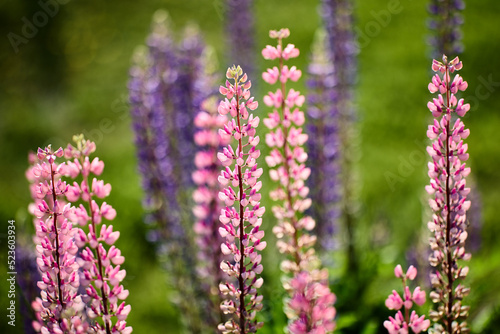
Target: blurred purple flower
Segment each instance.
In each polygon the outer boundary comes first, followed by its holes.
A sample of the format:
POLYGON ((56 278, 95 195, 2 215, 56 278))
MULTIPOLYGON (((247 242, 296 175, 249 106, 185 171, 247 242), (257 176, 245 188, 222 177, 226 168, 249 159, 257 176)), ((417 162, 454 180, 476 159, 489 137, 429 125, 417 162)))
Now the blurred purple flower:
POLYGON ((255 57, 256 53, 255 44, 255 36, 254 38, 255 29, 253 9, 253 4, 254 0, 225 0, 226 4, 225 18, 226 24, 226 32, 228 35, 228 46, 230 63, 235 64, 239 64, 251 78, 255 73, 255 57))
POLYGON ((431 0, 428 8, 431 18, 429 21, 429 28, 434 31, 430 39, 430 43, 433 48, 433 57, 440 57, 444 54, 449 55, 457 55, 463 52, 462 34, 461 27, 463 24, 463 17, 461 13, 465 7, 465 2, 462 0, 431 0))
MULTIPOLYGON (((333 87, 327 98, 333 100, 327 110, 330 118, 335 117, 331 122, 337 125, 337 131, 338 144, 328 148, 324 154, 337 155, 337 166, 330 164, 328 173, 332 176, 328 184, 334 186, 339 179, 339 195, 335 191, 328 195, 334 199, 340 198, 339 209, 339 216, 341 224, 347 235, 347 263, 348 271, 352 272, 356 270, 358 260, 355 253, 354 240, 356 206, 355 193, 356 177, 353 171, 357 149, 356 144, 358 139, 354 125, 357 116, 354 105, 354 85, 357 79, 357 67, 356 56, 359 50, 353 30, 353 5, 351 0, 322 0, 321 12, 328 41, 328 55, 333 63, 333 70, 331 77, 333 87)), ((337 216, 336 211, 332 209, 329 220, 337 216)), ((333 224, 325 230, 333 230, 333 224)), ((317 184, 312 187, 319 187, 317 184)))
POLYGON ((134 58, 134 64, 130 71, 131 78, 129 82, 131 109, 140 172, 145 193, 145 206, 151 214, 145 219, 153 228, 148 235, 149 240, 157 243, 159 255, 163 259, 175 290, 183 295, 177 299, 186 326, 191 333, 202 333, 212 320, 211 312, 206 306, 209 296, 205 295, 195 271, 196 249, 190 235, 193 217, 191 212, 192 202, 188 193, 194 186, 191 173, 195 170, 194 119, 203 100, 214 91, 204 72, 204 55, 206 48, 196 28, 191 26, 186 29, 179 45, 174 42, 169 20, 167 13, 160 11, 155 14, 151 34, 147 40, 148 49, 139 49, 134 58), (191 300, 199 300, 194 305, 191 300))
POLYGON ((336 98, 338 94, 335 90, 336 80, 333 63, 324 30, 318 30, 316 34, 308 72, 309 72, 307 101, 308 105, 307 109, 308 117, 307 131, 310 135, 307 143, 309 160, 315 162, 310 164, 311 174, 308 183, 311 192, 312 206, 310 210, 311 215, 316 222, 315 232, 318 237, 319 245, 323 250, 332 250, 335 246, 334 236, 338 229, 338 222, 340 215, 340 192, 341 188, 339 176, 340 143, 339 134, 339 112, 336 98))

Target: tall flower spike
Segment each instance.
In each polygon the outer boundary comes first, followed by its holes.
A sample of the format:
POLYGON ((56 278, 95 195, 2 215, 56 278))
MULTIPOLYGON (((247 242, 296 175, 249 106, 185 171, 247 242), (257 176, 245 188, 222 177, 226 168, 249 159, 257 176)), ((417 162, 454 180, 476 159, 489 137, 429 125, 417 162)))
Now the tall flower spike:
POLYGON ((255 67, 255 29, 253 9, 254 0, 224 0, 226 6, 225 11, 226 31, 228 35, 227 39, 229 43, 230 59, 239 64, 246 70, 246 73, 252 77, 254 75, 255 67))
POLYGON ((194 152, 194 115, 204 97, 212 93, 213 88, 207 88, 201 65, 200 55, 203 49, 199 35, 194 28, 188 28, 180 46, 174 43, 168 15, 165 11, 159 11, 154 15, 152 31, 147 41, 148 48, 141 49, 135 54, 129 86, 131 109, 139 167, 146 196, 144 203, 149 212, 146 222, 153 227, 148 235, 149 240, 156 243, 159 255, 166 267, 173 290, 182 294, 182 298, 174 298, 180 310, 185 328, 191 333, 202 333, 210 318, 203 303, 192 304, 193 299, 202 299, 203 292, 195 271, 195 251, 187 231, 192 228, 190 199, 187 191, 193 183, 191 175, 194 170, 193 156, 194 152), (185 182, 186 188, 180 188, 181 182, 185 182))
POLYGON ((259 119, 248 112, 258 108, 258 103, 250 94, 251 83, 240 67, 233 66, 226 71, 227 80, 225 86, 220 86, 220 93, 227 97, 219 103, 218 111, 222 116, 229 114, 232 118, 218 131, 223 140, 234 139, 236 145, 234 150, 231 143, 218 153, 218 158, 225 168, 221 172, 218 180, 225 188, 219 193, 219 197, 227 206, 221 210, 220 221, 223 225, 219 228, 220 234, 225 240, 221 245, 222 253, 234 257, 229 261, 221 261, 220 268, 231 278, 237 281, 237 285, 227 281, 220 284, 220 291, 226 298, 221 305, 222 311, 227 314, 233 314, 232 319, 219 325, 218 329, 223 333, 255 333, 264 324, 256 321, 256 312, 262 309, 262 296, 257 294, 257 289, 263 285, 263 279, 257 276, 262 273, 261 255, 257 252, 263 250, 266 246, 266 242, 262 240, 265 232, 261 229, 262 219, 265 209, 260 203, 261 196, 258 192, 263 185, 258 179, 262 174, 262 168, 258 168, 256 160, 260 155, 260 151, 257 147, 260 138, 256 134, 256 128, 259 123, 259 119))
POLYGON ((35 216, 39 219, 36 225, 37 244, 36 249, 38 253, 37 264, 41 274, 41 279, 37 284, 41 291, 41 298, 34 302, 34 311, 40 315, 41 323, 34 322, 35 329, 39 329, 43 333, 83 333, 86 329, 86 323, 82 322, 81 312, 84 305, 77 291, 80 284, 78 272, 79 266, 76 261, 75 255, 78 249, 73 238, 77 231, 68 217, 71 217, 73 208, 69 204, 65 205, 63 199, 68 190, 68 186, 60 177, 66 174, 67 166, 63 163, 57 164, 55 159, 63 157, 63 149, 60 148, 54 152, 50 145, 44 149, 38 148, 37 157, 40 163, 31 170, 32 175, 37 179, 46 180, 39 183, 36 191, 38 199, 42 199, 34 210, 35 216))
POLYGON ((456 96, 458 91, 465 91, 467 84, 459 74, 451 78, 452 73, 461 69, 462 65, 458 58, 449 61, 445 55, 442 62, 434 60, 432 66, 433 71, 437 72, 428 86, 430 93, 438 93, 437 97, 427 104, 434 117, 433 124, 429 125, 427 135, 432 141, 432 145, 426 148, 432 160, 428 165, 429 169, 430 185, 426 186, 426 190, 433 197, 428 201, 433 213, 432 219, 427 225, 434 234, 430 241, 430 245, 432 252, 429 258, 430 263, 435 269, 431 275, 431 281, 433 290, 430 294, 431 300, 438 305, 436 309, 431 311, 430 318, 435 323, 429 332, 451 334, 468 332, 466 320, 470 307, 461 305, 463 298, 468 294, 470 289, 458 282, 466 277, 469 269, 460 265, 459 260, 470 260, 470 254, 465 251, 464 244, 467 238, 466 225, 466 213, 472 203, 466 199, 471 189, 466 187, 466 178, 470 171, 464 162, 468 160, 467 145, 462 141, 469 136, 470 131, 466 129, 461 119, 470 108, 470 104, 465 104, 463 99, 458 100, 456 96))
POLYGON ((280 264, 283 271, 292 276, 291 281, 286 281, 284 285, 290 294, 291 299, 286 313, 290 320, 288 330, 293 334, 314 333, 321 329, 328 333, 333 332, 335 312, 333 305, 335 297, 328 288, 328 274, 326 270, 320 270, 321 264, 313 248, 317 238, 311 232, 315 226, 315 221, 309 216, 303 214, 310 207, 312 201, 308 198, 309 190, 305 183, 310 175, 310 169, 305 165, 308 156, 303 147, 309 136, 301 131, 305 120, 304 113, 299 110, 305 99, 299 92, 292 89, 286 90, 287 80, 296 81, 301 77, 301 71, 294 66, 288 67, 283 61, 299 56, 299 51, 293 44, 283 45, 283 39, 290 35, 288 28, 270 32, 270 37, 278 40, 278 46, 267 46, 262 52, 265 59, 278 59, 279 64, 263 73, 263 80, 270 84, 279 83, 279 88, 274 92, 270 92, 264 98, 264 104, 274 109, 263 122, 271 130, 266 136, 266 143, 271 149, 270 155, 266 157, 266 161, 271 169, 270 173, 271 179, 277 183, 278 187, 270 193, 271 198, 279 203, 271 209, 279 223, 272 229, 279 240, 277 244, 279 251, 289 257, 280 264))
MULTIPOLYGON (((340 223, 347 236, 347 273, 353 273, 357 271, 358 263, 358 257, 356 253, 354 236, 355 232, 356 206, 357 208, 355 189, 357 178, 354 167, 357 154, 358 138, 354 124, 357 117, 354 102, 354 86, 356 79, 356 58, 359 48, 355 40, 353 25, 353 5, 351 0, 322 0, 322 15, 325 28, 328 38, 329 53, 333 61, 333 78, 335 85, 332 90, 334 100, 332 104, 338 114, 339 162, 340 194, 340 223)), ((314 188, 321 187, 317 184, 313 184, 314 188)))
POLYGON ((217 97, 213 96, 202 103, 202 109, 194 120, 195 126, 199 129, 195 134, 195 143, 200 147, 195 156, 195 164, 197 169, 193 174, 193 180, 198 187, 193 193, 193 198, 196 204, 193 208, 193 212, 196 219, 194 230, 196 234, 196 244, 198 248, 198 273, 202 280, 204 289, 213 302, 209 306, 213 311, 213 316, 218 318, 218 322, 224 320, 220 309, 221 297, 217 286, 223 279, 219 264, 227 257, 222 254, 220 246, 223 240, 219 233, 219 216, 224 203, 218 198, 218 194, 222 187, 218 180, 218 176, 221 164, 217 157, 218 151, 224 146, 228 144, 228 138, 222 139, 217 130, 223 127, 228 118, 217 114, 217 97))
POLYGON ((433 56, 438 57, 443 54, 460 54, 463 50, 461 26, 463 23, 463 17, 461 13, 465 7, 465 2, 462 0, 431 0, 429 6, 429 11, 431 15, 431 19, 429 21, 429 26, 433 33, 430 39, 430 43, 433 48, 433 56))
POLYGON ((394 271, 396 277, 401 279, 403 286, 403 297, 400 296, 396 290, 393 290, 391 295, 386 299, 385 304, 388 309, 397 311, 395 317, 389 317, 389 320, 384 321, 384 327, 388 330, 389 334, 395 334, 408 333, 410 328, 415 333, 419 333, 428 329, 430 325, 430 321, 423 315, 419 317, 414 310, 410 313, 414 303, 420 306, 424 304, 426 299, 425 291, 421 290, 417 285, 412 294, 407 284, 407 280, 414 280, 417 274, 417 269, 412 266, 409 267, 406 273, 403 273, 401 266, 397 265, 394 271))
POLYGON ((338 221, 340 217, 341 184, 340 175, 340 163, 339 113, 335 91, 336 79, 332 58, 330 54, 326 32, 320 29, 316 33, 311 60, 308 71, 309 72, 307 101, 308 103, 307 112, 309 119, 307 126, 307 133, 312 134, 307 142, 309 159, 314 162, 311 166, 311 175, 307 183, 311 190, 312 206, 310 210, 312 216, 317 223, 315 230, 318 236, 318 245, 320 249, 328 251, 335 248, 335 234, 338 230, 338 221))
POLYGON ((85 230, 79 229, 75 237, 76 243, 81 250, 78 260, 81 268, 80 279, 81 286, 85 287, 86 294, 82 297, 90 302, 87 308, 87 313, 90 318, 95 320, 90 329, 96 333, 117 334, 128 334, 132 332, 132 327, 127 327, 125 321, 132 307, 123 301, 128 297, 129 291, 125 289, 121 283, 126 275, 126 271, 120 267, 125 260, 120 251, 114 244, 119 237, 120 232, 114 231, 112 225, 101 224, 103 219, 111 221, 116 217, 116 211, 106 202, 98 203, 96 198, 103 199, 108 196, 111 190, 111 185, 95 178, 102 173, 105 164, 96 157, 91 161, 89 157, 96 149, 95 143, 84 139, 83 135, 73 137, 76 147, 69 144, 65 151, 65 155, 68 160, 66 174, 72 178, 81 178, 81 182, 74 182, 72 186, 68 186, 66 194, 68 201, 79 205, 73 212, 75 219, 85 230), (97 321, 98 317, 102 321, 97 321))

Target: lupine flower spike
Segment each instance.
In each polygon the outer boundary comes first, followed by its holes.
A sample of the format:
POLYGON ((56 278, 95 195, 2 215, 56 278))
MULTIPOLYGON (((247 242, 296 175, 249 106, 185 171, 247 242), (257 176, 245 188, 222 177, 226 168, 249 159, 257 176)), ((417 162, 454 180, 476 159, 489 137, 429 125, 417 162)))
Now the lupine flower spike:
POLYGON ((228 37, 230 57, 236 63, 240 64, 246 71, 247 75, 253 75, 255 70, 255 22, 253 10, 254 10, 254 0, 224 0, 225 4, 225 10, 226 30, 228 37))
POLYGON ((131 309, 124 301, 130 293, 121 284, 126 274, 125 270, 120 267, 125 260, 120 251, 114 244, 119 237, 120 232, 114 231, 112 225, 101 224, 104 219, 111 221, 116 217, 116 211, 110 205, 105 202, 98 204, 97 198, 102 199, 110 195, 111 186, 94 177, 90 182, 91 175, 98 176, 103 172, 104 163, 97 158, 90 160, 90 156, 96 149, 95 143, 84 139, 82 135, 72 137, 77 146, 68 145, 65 151, 66 159, 74 159, 67 163, 66 175, 74 179, 81 176, 81 182, 74 182, 65 194, 69 202, 76 203, 80 201, 80 205, 74 209, 74 218, 85 230, 79 229, 75 237, 76 243, 81 250, 78 261, 82 270, 80 280, 81 285, 85 288, 84 300, 90 302, 86 312, 90 318, 95 319, 90 329, 96 333, 117 334, 128 334, 132 332, 132 327, 127 327, 125 321, 131 309), (97 321, 98 317, 102 321, 97 321))
POLYGON ((421 290, 419 286, 415 287, 413 294, 407 284, 407 280, 414 280, 417 274, 417 270, 414 266, 410 266, 405 274, 403 271, 401 265, 397 265, 394 271, 396 277, 401 279, 403 286, 403 298, 399 295, 397 291, 393 290, 391 295, 386 299, 385 304, 388 309, 397 311, 395 317, 389 317, 389 320, 384 322, 384 327, 388 330, 389 334, 407 334, 410 328, 415 333, 419 333, 428 329, 430 322, 424 315, 418 316, 415 310, 411 311, 413 304, 414 303, 420 306, 424 304, 426 299, 425 291, 421 290))
POLYGON ((340 156, 341 151, 339 134, 340 128, 340 117, 337 103, 337 95, 335 91, 336 79, 331 53, 328 46, 327 36, 325 30, 317 30, 315 38, 311 58, 311 62, 308 69, 309 77, 307 84, 308 88, 307 101, 307 112, 308 116, 307 131, 311 135, 307 143, 309 160, 315 163, 310 164, 311 172, 308 182, 311 192, 312 206, 310 210, 312 216, 316 222, 316 231, 318 238, 318 250, 332 251, 336 245, 335 235, 338 230, 339 220, 341 215, 340 206, 341 199, 340 156))
POLYGON ((431 15, 431 18, 429 22, 429 27, 433 30, 433 34, 430 39, 430 43, 433 48, 433 55, 438 56, 445 54, 460 54, 463 50, 461 25, 462 27, 464 19, 461 13, 465 9, 465 4, 464 0, 431 0, 429 6, 429 11, 431 15))
MULTIPOLYGON (((332 90, 334 100, 331 107, 338 113, 338 128, 339 150, 338 154, 340 187, 340 220, 347 236, 347 269, 349 273, 357 273, 358 261, 355 246, 355 230, 357 203, 355 190, 357 179, 354 166, 357 154, 358 138, 355 127, 356 113, 354 102, 354 87, 357 69, 356 58, 359 48, 356 43, 353 20, 353 0, 322 0, 321 12, 328 39, 329 53, 333 61, 333 71, 332 76, 334 83, 332 90)), ((321 187, 315 183, 314 187, 321 187)))
POLYGON ((36 247, 38 253, 37 264, 42 275, 41 280, 37 284, 41 291, 41 299, 37 299, 33 304, 34 311, 41 317, 33 323, 35 329, 45 333, 86 333, 86 323, 82 321, 81 312, 84 306, 83 302, 77 292, 80 282, 78 272, 79 266, 74 255, 79 251, 74 239, 76 231, 70 219, 73 210, 69 203, 64 205, 64 197, 67 193, 69 187, 60 177, 66 174, 67 166, 63 163, 57 164, 55 159, 63 157, 64 152, 62 148, 53 151, 50 145, 43 149, 39 148, 37 152, 38 163, 31 171, 33 177, 45 181, 39 183, 36 189, 37 198, 41 199, 34 211, 35 216, 39 218, 36 225, 36 232, 38 243, 36 247))
POLYGON ((317 238, 311 232, 315 226, 315 221, 304 213, 311 205, 311 201, 308 197, 309 189, 305 184, 310 174, 310 169, 305 165, 308 156, 303 147, 309 136, 301 131, 305 118, 303 112, 299 110, 306 98, 293 89, 285 90, 288 80, 297 81, 303 73, 294 66, 288 67, 284 62, 299 55, 299 51, 293 44, 283 45, 283 39, 291 35, 287 28, 270 32, 270 37, 279 40, 276 47, 268 45, 262 52, 263 58, 271 60, 278 60, 279 64, 263 73, 263 80, 270 84, 279 83, 279 88, 274 92, 270 92, 264 98, 264 103, 274 109, 263 122, 271 130, 266 136, 266 143, 271 149, 270 155, 266 157, 266 161, 271 169, 270 174, 272 180, 279 185, 270 195, 273 200, 278 201, 278 205, 272 208, 278 223, 273 229, 278 239, 278 250, 289 257, 280 264, 283 271, 293 277, 284 284, 291 296, 286 313, 290 320, 288 331, 294 334, 328 332, 333 332, 334 326, 335 309, 333 305, 336 296, 330 292, 328 285, 328 274, 326 270, 320 270, 321 264, 313 248, 317 238))
POLYGON ((237 281, 237 285, 230 282, 222 282, 219 287, 226 300, 220 305, 224 313, 233 315, 229 321, 219 324, 218 329, 223 333, 254 333, 264 324, 256 321, 256 312, 262 309, 262 296, 257 294, 257 289, 263 285, 263 279, 257 276, 262 273, 261 255, 257 252, 263 250, 266 246, 266 242, 262 240, 265 231, 261 230, 262 219, 265 209, 260 203, 261 196, 258 192, 263 185, 258 179, 262 174, 262 168, 258 168, 256 160, 261 153, 257 147, 260 138, 256 134, 256 128, 259 123, 259 119, 248 112, 257 109, 258 103, 250 94, 251 83, 240 67, 233 66, 226 71, 227 80, 225 86, 220 86, 220 93, 227 97, 219 103, 218 112, 223 116, 229 114, 232 118, 218 131, 223 140, 234 139, 236 145, 235 150, 230 143, 217 155, 224 168, 218 179, 225 188, 219 193, 219 197, 227 206, 221 210, 220 221, 223 225, 219 228, 220 234, 225 240, 221 245, 222 253, 234 257, 229 261, 221 262, 220 267, 229 277, 237 281))
POLYGON ((465 91, 468 85, 459 74, 452 79, 451 74, 462 68, 462 63, 457 57, 450 61, 444 55, 442 62, 433 59, 432 69, 436 73, 428 87, 430 92, 439 94, 427 105, 434 118, 433 124, 428 127, 427 136, 434 142, 426 149, 433 160, 428 165, 429 169, 430 185, 426 186, 427 192, 433 196, 429 201, 433 214, 432 220, 427 225, 434 234, 430 241, 432 253, 429 258, 429 262, 435 269, 431 276, 433 290, 430 294, 431 299, 438 307, 430 313, 431 320, 435 323, 429 332, 453 334, 469 332, 465 320, 468 315, 469 307, 461 305, 463 298, 468 294, 470 289, 458 282, 467 276, 469 268, 460 264, 458 260, 470 260, 470 254, 465 251, 464 244, 467 238, 466 225, 466 213, 472 203, 466 199, 471 189, 466 187, 466 177, 470 172, 470 168, 466 167, 465 162, 469 156, 467 152, 468 145, 463 142, 469 135, 470 131, 466 128, 460 118, 464 116, 470 108, 469 104, 464 103, 463 99, 457 99, 456 94, 460 91, 465 91))
MULTIPOLYGON (((218 176, 221 164, 217 157, 219 149, 228 144, 228 137, 222 140, 217 130, 224 126, 228 118, 217 114, 217 98, 213 96, 202 103, 202 109, 195 118, 194 123, 199 130, 195 134, 195 142, 200 148, 195 157, 195 164, 197 169, 193 174, 193 180, 198 187, 193 193, 193 198, 196 204, 193 209, 194 215, 197 219, 193 229, 196 234, 196 244, 198 248, 198 273, 204 283, 204 288, 213 301, 213 309, 221 313, 220 306, 221 300, 218 285, 223 279, 220 264, 224 258, 220 246, 223 241, 218 229, 220 225, 219 218, 223 202, 218 198, 219 191, 223 189, 218 181, 218 176)), ((223 319, 220 315, 218 322, 223 319)))
POLYGON ((157 11, 154 16, 152 31, 147 41, 148 47, 137 52, 134 59, 129 86, 131 109, 139 167, 146 196, 144 204, 149 213, 145 220, 152 228, 148 234, 148 239, 156 244, 158 253, 167 270, 169 283, 173 286, 172 291, 178 291, 183 297, 173 298, 179 308, 186 330, 191 333, 202 333, 208 322, 208 317, 204 303, 191 303, 203 293, 195 269, 196 247, 193 246, 188 234, 192 227, 190 199, 187 191, 193 183, 194 127, 193 120, 202 100, 215 89, 206 86, 200 55, 203 51, 203 45, 197 30, 192 27, 186 29, 185 36, 180 45, 175 44, 168 14, 163 11, 157 11))

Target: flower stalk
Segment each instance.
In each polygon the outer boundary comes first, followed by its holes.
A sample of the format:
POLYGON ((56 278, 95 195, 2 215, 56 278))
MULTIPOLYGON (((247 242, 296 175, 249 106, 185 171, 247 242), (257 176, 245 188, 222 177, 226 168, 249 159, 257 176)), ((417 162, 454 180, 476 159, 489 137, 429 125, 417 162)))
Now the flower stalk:
POLYGON ((467 238, 466 225, 466 213, 472 203, 466 198, 471 189, 466 187, 466 178, 470 172, 470 168, 466 167, 465 161, 470 157, 467 151, 468 145, 463 142, 469 135, 470 131, 466 129, 460 118, 464 116, 470 108, 470 104, 465 104, 463 99, 458 100, 456 96, 458 91, 465 91, 468 85, 459 74, 451 80, 451 74, 462 68, 462 63, 457 57, 450 61, 444 55, 442 62, 433 59, 432 69, 436 73, 428 87, 430 92, 439 94, 427 105, 434 118, 433 124, 428 127, 427 136, 433 141, 431 146, 426 148, 433 161, 428 164, 429 170, 430 184, 426 186, 427 192, 433 196, 428 202, 433 212, 432 220, 428 224, 429 230, 435 234, 430 241, 432 253, 429 258, 429 262, 435 269, 431 276, 433 291, 429 294, 432 301, 437 304, 437 309, 431 311, 430 318, 435 323, 430 332, 451 334, 468 332, 466 320, 470 307, 462 305, 462 299, 468 294, 470 289, 458 282, 466 277, 469 269, 460 265, 459 260, 470 260, 470 254, 466 253, 464 245, 467 238))
POLYGON ((329 333, 334 329, 335 308, 333 306, 335 296, 328 287, 328 274, 326 270, 321 270, 321 262, 316 255, 313 247, 317 237, 311 233, 315 226, 315 220, 303 213, 311 206, 312 200, 308 198, 309 190, 305 183, 312 171, 305 165, 308 156, 303 147, 309 136, 301 131, 305 120, 304 113, 298 109, 303 105, 305 98, 293 89, 286 90, 287 80, 298 81, 303 73, 294 66, 288 67, 284 62, 299 55, 299 51, 293 44, 283 45, 283 40, 291 35, 288 29, 270 32, 270 37, 277 40, 277 46, 267 46, 262 52, 263 58, 271 60, 278 60, 278 67, 269 68, 262 76, 268 84, 279 83, 279 88, 274 92, 269 92, 264 98, 264 104, 274 109, 263 122, 271 130, 266 136, 266 143, 271 149, 270 155, 265 158, 270 168, 270 177, 279 186, 269 194, 273 200, 279 203, 272 208, 278 224, 272 229, 278 239, 277 245, 280 252, 288 256, 281 264, 282 271, 291 276, 285 281, 284 286, 291 298, 286 311, 289 321, 288 331, 293 334, 314 333, 320 328, 329 333), (313 315, 310 310, 316 310, 313 315))
POLYGON ((235 151, 230 142, 217 156, 224 167, 218 179, 224 189, 219 192, 219 199, 225 202, 226 207, 221 210, 220 221, 223 225, 219 230, 221 236, 225 239, 221 246, 221 250, 224 255, 233 257, 231 261, 222 261, 220 265, 223 272, 236 281, 236 285, 230 281, 222 282, 219 286, 221 292, 226 299, 221 303, 221 308, 224 313, 233 315, 232 319, 219 325, 218 329, 223 333, 254 333, 263 326, 263 322, 257 322, 256 313, 262 309, 262 295, 257 295, 257 289, 263 285, 263 278, 256 276, 262 273, 263 267, 261 263, 262 256, 257 253, 266 247, 266 242, 262 240, 265 231, 261 230, 262 219, 265 209, 260 203, 261 196, 258 192, 263 185, 258 179, 262 174, 262 168, 258 168, 256 160, 260 155, 260 151, 257 147, 260 138, 255 133, 260 120, 248 112, 258 108, 258 103, 250 94, 251 83, 240 67, 233 66, 226 71, 227 80, 225 86, 220 87, 220 93, 227 98, 219 103, 218 111, 222 116, 229 114, 233 117, 218 131, 223 140, 233 139, 236 143, 235 151))

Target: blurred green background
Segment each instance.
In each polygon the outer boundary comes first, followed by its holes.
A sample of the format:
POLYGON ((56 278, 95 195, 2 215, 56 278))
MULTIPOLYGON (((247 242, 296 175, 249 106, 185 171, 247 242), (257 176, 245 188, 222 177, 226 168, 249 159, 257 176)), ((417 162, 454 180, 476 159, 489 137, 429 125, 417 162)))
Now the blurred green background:
MULTIPOLYGON (((29 22, 42 9, 36 0, 2 0, 0 4, 0 150, 1 156, 0 249, 0 333, 23 333, 22 322, 18 315, 15 329, 7 325, 6 250, 6 220, 16 219, 18 241, 32 233, 32 220, 26 212, 30 197, 24 174, 27 167, 27 152, 51 143, 55 146, 65 145, 73 134, 84 132, 98 143, 97 155, 107 164, 102 178, 113 185, 113 190, 108 200, 119 212, 114 226, 122 232, 117 244, 126 258, 127 277, 123 284, 131 291, 127 301, 133 306, 128 321, 136 333, 180 333, 179 315, 169 299, 165 275, 155 257, 154 250, 146 241, 140 189, 127 100, 128 71, 133 50, 145 41, 153 13, 162 8, 169 12, 178 32, 188 21, 200 25, 207 42, 216 48, 222 71, 232 62, 225 57, 224 24, 222 20, 223 0, 143 1, 62 0, 57 13, 15 50, 7 38, 10 32, 21 36, 25 17, 29 22)), ((427 89, 431 60, 427 41, 427 0, 361 0, 355 3, 356 29, 364 38, 359 56, 359 74, 356 94, 359 119, 359 159, 357 164, 359 205, 356 238, 360 267, 357 277, 345 277, 341 253, 326 262, 332 263, 333 290, 337 295, 339 333, 385 333, 381 323, 392 313, 385 309, 384 300, 393 288, 400 288, 392 273, 395 263, 407 264, 408 249, 426 250, 425 242, 429 236, 425 224, 429 216, 424 185, 428 182, 425 150, 427 125, 431 118, 425 104, 431 96, 427 89), (377 21, 378 14, 396 1, 402 12, 390 16, 390 22, 377 21), (366 29, 378 25, 378 31, 366 29)), ((467 1, 465 12, 463 68, 461 73, 470 86, 464 96, 473 106, 463 121, 472 131, 468 139, 472 177, 482 198, 483 225, 480 232, 481 246, 473 255, 468 283, 473 289, 465 303, 471 305, 471 325, 473 333, 500 333, 500 245, 500 217, 495 211, 500 200, 500 117, 497 107, 500 103, 500 2, 493 0, 467 1)), ((258 51, 269 42, 267 30, 288 27, 292 33, 290 41, 300 48, 301 56, 292 63, 305 70, 313 36, 321 21, 317 13, 319 1, 305 0, 255 0, 258 51)), ((261 333, 281 333, 285 323, 280 298, 270 296, 280 285, 273 237, 270 231, 273 221, 269 209, 264 221, 267 226, 268 247, 265 252, 265 307, 262 317, 267 322, 261 333)), ((254 93, 257 99, 262 100, 265 86, 260 83, 254 93)), ((266 63, 257 56, 259 69, 264 70, 266 63)), ((269 111, 263 106, 256 111, 262 116, 269 111)))

